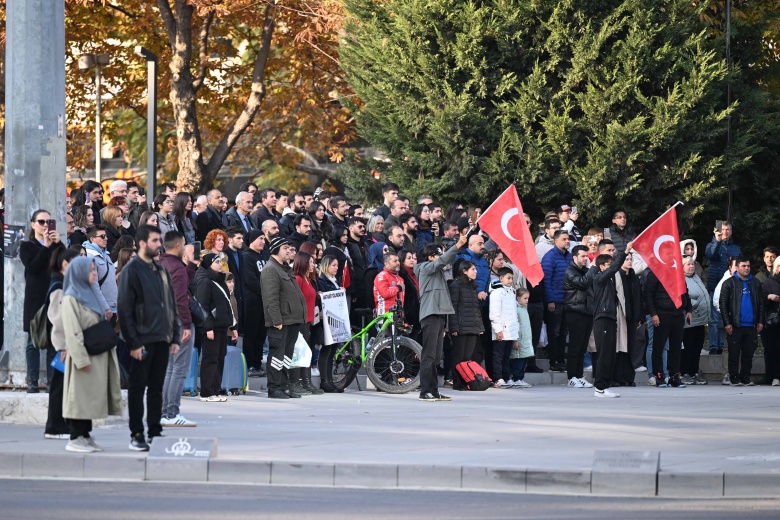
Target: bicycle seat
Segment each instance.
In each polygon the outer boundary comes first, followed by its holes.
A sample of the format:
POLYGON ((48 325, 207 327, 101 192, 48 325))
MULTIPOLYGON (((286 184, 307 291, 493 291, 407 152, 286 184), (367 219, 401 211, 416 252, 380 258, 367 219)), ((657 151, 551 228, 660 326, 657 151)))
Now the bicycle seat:
POLYGON ((355 316, 365 317, 371 319, 373 319, 374 315, 374 311, 373 309, 361 308, 356 308, 351 311, 353 312, 355 316))

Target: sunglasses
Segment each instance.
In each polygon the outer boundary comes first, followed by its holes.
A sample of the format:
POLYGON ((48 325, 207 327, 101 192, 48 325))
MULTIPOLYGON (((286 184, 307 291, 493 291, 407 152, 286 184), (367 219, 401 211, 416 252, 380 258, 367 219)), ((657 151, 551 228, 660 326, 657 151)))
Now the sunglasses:
POLYGON ((104 239, 108 237, 107 236, 106 234, 101 234, 103 235, 95 235, 96 238, 104 239))
POLYGON ((47 220, 38 219, 34 221, 38 223, 36 224, 42 225, 40 226, 48 225, 48 220, 47 220))

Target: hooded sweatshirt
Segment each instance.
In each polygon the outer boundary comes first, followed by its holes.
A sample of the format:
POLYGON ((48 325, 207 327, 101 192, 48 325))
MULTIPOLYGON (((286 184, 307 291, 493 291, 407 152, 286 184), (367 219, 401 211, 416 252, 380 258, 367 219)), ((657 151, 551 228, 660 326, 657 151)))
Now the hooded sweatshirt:
POLYGON ((96 244, 86 241, 82 245, 85 249, 88 256, 94 259, 97 275, 97 280, 92 286, 100 303, 106 308, 110 309, 113 313, 117 312, 118 289, 114 264, 113 264, 107 251, 103 250, 96 244))
POLYGON ((684 257, 685 253, 685 248, 688 243, 692 244, 694 252, 693 256, 696 261, 695 264, 695 274, 699 276, 703 280, 706 286, 706 281, 704 277, 704 271, 702 266, 698 261, 698 250, 696 242, 692 239, 685 239, 680 242, 681 253, 684 257))

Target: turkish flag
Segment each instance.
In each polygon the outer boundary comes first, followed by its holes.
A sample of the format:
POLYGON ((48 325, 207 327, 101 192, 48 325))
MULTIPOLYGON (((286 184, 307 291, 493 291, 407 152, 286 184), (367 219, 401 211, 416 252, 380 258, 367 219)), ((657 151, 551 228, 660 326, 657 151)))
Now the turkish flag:
POLYGON ((532 285, 536 287, 543 278, 543 271, 537 257, 533 239, 524 218, 524 213, 515 186, 511 184, 496 201, 483 213, 478 221, 480 228, 485 231, 504 253, 518 268, 532 285))
POLYGON ((676 210, 673 206, 633 240, 633 248, 643 259, 662 284, 678 308, 682 305, 682 297, 686 292, 686 284, 683 271, 681 251, 679 245, 679 234, 676 210))

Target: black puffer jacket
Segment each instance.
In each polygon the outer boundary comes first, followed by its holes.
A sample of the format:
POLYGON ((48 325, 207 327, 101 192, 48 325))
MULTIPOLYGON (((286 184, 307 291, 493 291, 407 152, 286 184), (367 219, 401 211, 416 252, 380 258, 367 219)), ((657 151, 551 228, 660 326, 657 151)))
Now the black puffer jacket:
POLYGON ((225 272, 216 272, 201 266, 196 272, 195 279, 198 301, 206 311, 208 316, 202 327, 205 331, 215 330, 214 331, 226 332, 228 328, 233 326, 234 318, 230 302, 228 290, 224 280, 225 272))
POLYGON ((449 291, 455 314, 449 316, 449 329, 450 333, 466 334, 477 335, 484 332, 484 327, 480 310, 479 301, 476 288, 472 284, 466 285, 459 278, 449 283, 449 291))
MULTIPOLYGON (((596 272, 593 277, 593 288, 591 293, 593 300, 593 311, 594 319, 604 318, 617 320, 617 293, 614 278, 620 269, 625 260, 625 253, 620 252, 616 255, 609 268, 602 272, 596 272)), ((593 268, 598 270, 598 266, 593 268)))
POLYGON ((564 275, 564 306, 566 312, 576 312, 581 314, 592 315, 592 302, 589 301, 588 294, 588 289, 591 287, 594 275, 599 271, 595 266, 589 269, 586 267, 581 268, 572 262, 567 269, 564 275))
POLYGON ((780 294, 780 275, 773 275, 768 277, 762 285, 762 289, 765 303, 765 317, 772 313, 776 313, 780 308, 780 303, 766 299, 769 294, 780 294))

